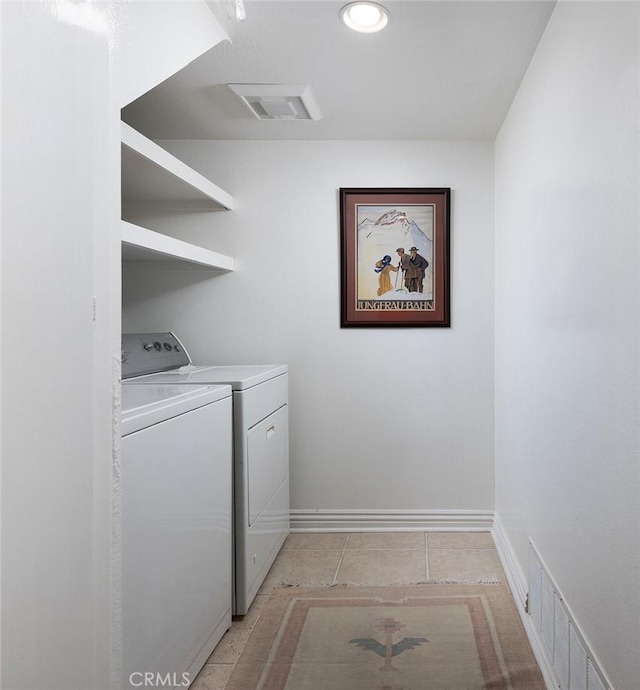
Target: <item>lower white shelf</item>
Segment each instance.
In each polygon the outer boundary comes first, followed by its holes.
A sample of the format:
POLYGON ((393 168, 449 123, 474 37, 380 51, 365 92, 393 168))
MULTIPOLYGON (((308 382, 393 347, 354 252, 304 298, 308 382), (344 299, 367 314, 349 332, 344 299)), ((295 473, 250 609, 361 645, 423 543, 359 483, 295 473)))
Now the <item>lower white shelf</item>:
POLYGON ((233 271, 235 267, 235 262, 233 258, 168 236, 122 220, 121 230, 122 250, 122 259, 126 261, 173 261, 199 265, 220 271, 233 271))

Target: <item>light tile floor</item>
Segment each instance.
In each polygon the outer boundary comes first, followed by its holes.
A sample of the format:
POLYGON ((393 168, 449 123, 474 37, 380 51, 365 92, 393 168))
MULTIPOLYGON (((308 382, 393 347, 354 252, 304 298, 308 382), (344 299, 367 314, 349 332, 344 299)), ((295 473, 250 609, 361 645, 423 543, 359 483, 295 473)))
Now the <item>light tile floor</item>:
POLYGON ((353 586, 415 584, 430 582, 507 582, 490 532, 419 532, 395 533, 340 533, 292 534, 287 539, 246 616, 234 617, 231 628, 224 636, 191 686, 191 690, 223 690, 272 590, 284 586, 328 586, 344 584, 353 586))

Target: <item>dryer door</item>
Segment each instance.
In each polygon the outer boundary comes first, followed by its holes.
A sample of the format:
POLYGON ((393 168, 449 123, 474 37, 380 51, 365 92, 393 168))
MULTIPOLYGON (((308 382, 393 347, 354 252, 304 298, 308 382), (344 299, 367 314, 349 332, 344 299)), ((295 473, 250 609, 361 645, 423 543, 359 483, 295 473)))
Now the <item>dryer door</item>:
POLYGON ((276 411, 250 429, 247 435, 248 511, 249 527, 259 519, 271 500, 288 476, 289 468, 288 437, 288 407, 284 405, 276 411))

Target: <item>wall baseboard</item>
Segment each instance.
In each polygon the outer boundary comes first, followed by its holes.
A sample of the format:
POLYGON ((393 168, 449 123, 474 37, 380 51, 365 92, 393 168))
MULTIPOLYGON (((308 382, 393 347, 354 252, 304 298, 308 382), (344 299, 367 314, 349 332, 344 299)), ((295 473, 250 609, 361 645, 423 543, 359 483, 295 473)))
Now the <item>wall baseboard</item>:
POLYGON ((526 576, 518 561, 497 513, 494 517, 492 533, 496 547, 514 597, 520 611, 525 611, 528 588, 526 576))
POLYGON ((551 659, 547 655, 540 636, 531 618, 525 608, 527 600, 528 589, 526 577, 520 565, 498 515, 495 514, 492 532, 499 557, 501 561, 528 639, 548 690, 556 690, 559 686, 551 659))
POLYGON ((390 510, 290 510, 291 532, 343 532, 350 531, 365 532, 390 531, 490 531, 493 524, 493 511, 449 510, 438 511, 422 510, 410 511, 390 510))

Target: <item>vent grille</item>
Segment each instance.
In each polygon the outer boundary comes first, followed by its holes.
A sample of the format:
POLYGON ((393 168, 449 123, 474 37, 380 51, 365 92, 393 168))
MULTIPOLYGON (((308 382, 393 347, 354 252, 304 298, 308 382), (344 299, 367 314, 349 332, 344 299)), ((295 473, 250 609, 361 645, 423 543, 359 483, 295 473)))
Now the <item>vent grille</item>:
POLYGON ((322 119, 322 115, 312 94, 309 86, 268 85, 264 84, 228 84, 229 88, 238 96, 256 119, 265 120, 317 120, 322 119))
POLYGON ((602 680, 603 674, 580 632, 562 595, 554 583, 532 542, 529 541, 529 612, 540 639, 544 654, 555 672, 559 690, 611 690, 610 686, 602 680))

